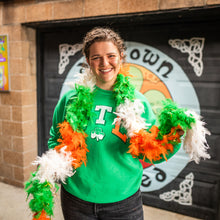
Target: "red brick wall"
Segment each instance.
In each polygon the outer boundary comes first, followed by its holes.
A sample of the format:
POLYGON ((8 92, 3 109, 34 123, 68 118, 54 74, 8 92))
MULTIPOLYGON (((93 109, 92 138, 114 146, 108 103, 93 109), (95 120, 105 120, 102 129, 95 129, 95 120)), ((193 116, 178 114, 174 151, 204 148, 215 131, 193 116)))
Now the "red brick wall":
POLYGON ((24 181, 29 177, 30 171, 35 168, 30 165, 37 154, 37 124, 36 81, 36 47, 35 30, 21 26, 21 23, 28 22, 54 20, 95 16, 104 15, 154 11, 191 7, 204 7, 217 4, 220 4, 220 0, 127 0, 57 0, 21 0, 11 1, 10 0, 4 3, 0 3, 0 35, 7 34, 9 37, 9 60, 11 88, 10 92, 6 93, 0 93, 0 181, 19 186, 23 186, 24 181))

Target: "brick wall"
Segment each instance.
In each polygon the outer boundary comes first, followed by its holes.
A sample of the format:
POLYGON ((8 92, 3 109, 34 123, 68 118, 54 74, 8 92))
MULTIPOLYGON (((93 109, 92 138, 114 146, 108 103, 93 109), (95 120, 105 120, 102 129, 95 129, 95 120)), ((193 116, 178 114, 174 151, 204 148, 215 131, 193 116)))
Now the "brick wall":
POLYGON ((11 88, 10 92, 4 93, 0 93, 0 181, 19 186, 23 186, 24 181, 29 177, 31 170, 36 169, 30 165, 37 154, 37 124, 36 81, 36 47, 35 30, 21 26, 21 23, 28 22, 54 20, 95 16, 103 15, 155 11, 188 7, 205 7, 217 4, 220 4, 220 0, 127 0, 57 0, 20 0, 12 1, 8 1, 0 4, 0 35, 7 34, 9 37, 9 61, 11 88))
MULTIPOLYGON (((9 62, 10 80, 11 88, 10 92, 0 93, 0 122, 1 126, 0 133, 0 180, 15 185, 22 186, 25 179, 27 178, 31 168, 30 164, 37 153, 37 132, 36 107, 37 109, 36 100, 36 70, 35 63, 36 65, 35 38, 35 30, 24 28, 18 23, 14 23, 10 25, 3 25, 0 28, 0 34, 7 34, 9 38, 9 62)), ((2 23, 4 24, 4 10, 1 10, 2 15, 2 23)))

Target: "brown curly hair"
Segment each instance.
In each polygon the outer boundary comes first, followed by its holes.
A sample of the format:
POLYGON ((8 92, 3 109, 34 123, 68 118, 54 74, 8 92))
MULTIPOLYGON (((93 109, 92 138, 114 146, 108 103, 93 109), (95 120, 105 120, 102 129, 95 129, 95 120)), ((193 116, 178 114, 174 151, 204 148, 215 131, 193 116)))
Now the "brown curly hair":
POLYGON ((82 50, 84 55, 88 60, 89 58, 89 50, 91 45, 96 42, 105 41, 111 41, 118 49, 120 54, 124 54, 122 56, 123 61, 125 58, 125 53, 124 55, 125 47, 124 42, 118 33, 109 28, 97 27, 94 28, 88 32, 84 38, 83 42, 83 46, 82 50))

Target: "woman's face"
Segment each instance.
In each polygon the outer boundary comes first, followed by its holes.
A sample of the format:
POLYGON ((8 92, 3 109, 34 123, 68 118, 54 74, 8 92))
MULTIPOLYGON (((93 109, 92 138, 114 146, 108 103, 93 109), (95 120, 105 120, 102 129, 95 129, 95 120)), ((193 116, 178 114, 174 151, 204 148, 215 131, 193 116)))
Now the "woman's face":
POLYGON ((87 60, 88 64, 89 64, 92 71, 95 75, 97 79, 97 81, 96 85, 100 88, 106 90, 112 90, 118 74, 122 60, 122 54, 120 54, 117 47, 110 41, 103 41, 99 42, 96 42, 91 45, 89 51, 89 57, 87 60))

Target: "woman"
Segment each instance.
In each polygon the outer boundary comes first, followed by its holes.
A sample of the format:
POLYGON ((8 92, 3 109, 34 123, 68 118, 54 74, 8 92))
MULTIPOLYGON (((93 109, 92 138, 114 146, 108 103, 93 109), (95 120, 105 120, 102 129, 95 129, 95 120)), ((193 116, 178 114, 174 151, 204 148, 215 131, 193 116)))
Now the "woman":
POLYGON ((134 86, 130 83, 127 70, 123 65, 125 47, 120 36, 110 29, 106 28, 96 28, 88 32, 84 40, 83 52, 90 68, 80 75, 72 90, 66 93, 59 101, 54 112, 52 126, 50 132, 51 137, 48 142, 49 150, 34 162, 39 165, 37 172, 33 172, 31 178, 26 184, 25 188, 28 194, 34 196, 28 205, 34 214, 33 220, 49 220, 53 213, 53 192, 56 188, 56 181, 62 182, 61 195, 61 201, 64 218, 68 220, 91 220, 95 219, 108 220, 120 219, 127 220, 143 220, 143 213, 140 187, 143 169, 139 158, 151 163, 159 163, 170 158, 179 150, 182 134, 186 132, 185 142, 186 152, 190 154, 191 159, 198 163, 201 157, 210 158, 206 151, 208 147, 204 136, 210 132, 203 126, 204 122, 200 121, 200 117, 193 112, 178 108, 171 100, 164 101, 164 107, 158 118, 159 127, 155 125, 155 117, 149 104, 144 96, 135 90, 134 86))
MULTIPOLYGON (((66 220, 77 219, 87 220, 88 219, 130 219, 139 220, 143 219, 143 214, 141 194, 139 189, 142 177, 142 166, 138 158, 127 153, 129 144, 128 137, 133 136, 128 134, 128 129, 132 133, 136 128, 129 128, 125 129, 126 125, 119 127, 118 123, 123 121, 123 117, 117 122, 117 115, 120 119, 120 109, 118 109, 125 101, 134 100, 136 105, 141 109, 141 116, 139 125, 146 129, 151 127, 155 122, 155 117, 149 104, 144 96, 135 90, 128 80, 123 85, 122 81, 126 79, 119 73, 124 71, 122 67, 123 63, 125 50, 123 42, 119 35, 110 29, 106 28, 96 28, 88 32, 84 40, 83 52, 90 68, 90 72, 96 79, 96 85, 92 92, 93 96, 91 116, 87 118, 88 123, 83 129, 87 136, 86 141, 88 151, 86 155, 86 163, 76 169, 76 173, 63 184, 61 191, 61 200, 63 213, 66 220), (126 98, 121 98, 121 94, 127 94, 126 98), (126 83, 124 91, 119 91, 126 83)), ((58 124, 64 121, 66 117, 66 106, 78 98, 79 92, 72 90, 65 95, 59 102, 55 110, 53 120, 53 125, 50 132, 49 149, 57 146, 59 137, 58 124)), ((179 145, 170 156, 179 149, 179 145)), ((164 161, 163 156, 160 162, 164 161)), ((81 111, 80 107, 77 111, 81 111)))

